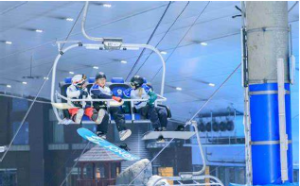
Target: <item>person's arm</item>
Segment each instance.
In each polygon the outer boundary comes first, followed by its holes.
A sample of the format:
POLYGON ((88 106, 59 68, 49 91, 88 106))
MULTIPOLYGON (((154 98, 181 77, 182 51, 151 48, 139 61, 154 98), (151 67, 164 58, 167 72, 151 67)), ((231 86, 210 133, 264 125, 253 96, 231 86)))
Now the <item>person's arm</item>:
MULTIPOLYGON (((83 91, 81 90, 73 90, 69 87, 68 86, 66 93, 68 98, 74 99, 78 98, 82 95, 83 91)), ((81 103, 81 101, 71 101, 72 104, 76 107, 82 108, 83 106, 81 103)))
MULTIPOLYGON (((82 92, 82 93, 79 98, 84 99, 91 99, 91 97, 88 92, 87 88, 84 88, 82 92)), ((82 104, 84 108, 91 107, 92 104, 91 101, 82 101, 81 104, 82 104)))
POLYGON ((157 98, 157 94, 152 91, 149 91, 148 95, 150 96, 149 99, 148 104, 153 105, 157 98))
POLYGON ((81 90, 77 90, 73 91, 69 88, 67 88, 66 94, 68 98, 74 98, 75 97, 76 98, 80 96, 82 92, 81 90))
POLYGON ((149 105, 153 105, 155 101, 157 98, 157 94, 151 90, 153 89, 149 87, 150 86, 144 85, 143 87, 146 92, 149 96, 149 100, 148 103, 149 105))
POLYGON ((91 93, 93 94, 94 98, 103 99, 113 99, 119 102, 120 102, 123 100, 119 97, 114 96, 111 94, 107 94, 103 92, 99 89, 91 89, 91 93))
POLYGON ((113 96, 109 94, 105 94, 105 93, 98 89, 92 89, 91 92, 95 98, 102 99, 112 99, 113 96))

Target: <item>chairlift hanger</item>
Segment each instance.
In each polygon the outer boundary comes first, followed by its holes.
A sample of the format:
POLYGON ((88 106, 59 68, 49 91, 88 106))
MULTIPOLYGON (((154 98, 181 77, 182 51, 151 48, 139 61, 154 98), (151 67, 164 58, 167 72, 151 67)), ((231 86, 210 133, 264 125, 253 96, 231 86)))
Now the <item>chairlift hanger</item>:
MULTIPOLYGON (((64 100, 69 101, 75 100, 67 98, 58 93, 55 88, 56 82, 56 78, 57 66, 62 56, 67 52, 73 49, 78 48, 83 48, 89 50, 114 51, 117 50, 129 51, 130 50, 139 50, 145 48, 150 50, 157 54, 162 64, 162 69, 163 67, 162 73, 161 88, 159 98, 155 103, 165 101, 167 100, 164 96, 163 98, 165 82, 166 64, 164 59, 158 49, 151 45, 147 44, 133 44, 123 43, 122 38, 98 38, 90 36, 86 33, 85 28, 85 24, 89 2, 86 2, 84 9, 83 16, 81 24, 81 29, 83 34, 88 40, 95 41, 101 43, 83 43, 79 41, 57 41, 58 50, 59 54, 56 57, 53 66, 51 88, 51 103, 55 104, 59 103, 57 97, 64 100), (67 44, 66 48, 62 48, 62 43, 63 45, 67 44)), ((53 110, 56 117, 60 124, 63 120, 59 114, 58 109, 53 106, 53 110)), ((80 99, 82 101, 104 101, 108 102, 113 100, 111 99, 92 99, 94 100, 86 99, 80 99)), ((130 102, 131 108, 133 110, 133 102, 136 100, 130 99, 123 100, 130 102)), ((132 123, 135 119, 133 111, 132 113, 132 123)), ((142 99, 138 101, 147 101, 149 100, 142 99)), ((140 120, 136 121, 140 123, 140 120)), ((79 99, 76 99, 77 102, 79 99)))

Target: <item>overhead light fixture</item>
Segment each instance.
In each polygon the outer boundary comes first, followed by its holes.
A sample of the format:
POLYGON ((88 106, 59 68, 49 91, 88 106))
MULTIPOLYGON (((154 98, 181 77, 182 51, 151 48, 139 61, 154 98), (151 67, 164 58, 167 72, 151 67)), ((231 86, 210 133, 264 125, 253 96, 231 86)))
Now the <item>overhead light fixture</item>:
POLYGON ((208 83, 209 86, 214 87, 215 85, 216 84, 210 83, 208 83))
POLYGON ((127 64, 127 61, 125 60, 121 60, 122 65, 123 64, 127 64))
POLYGON ((97 66, 93 66, 94 69, 99 69, 99 67, 97 66))
POLYGON ((71 22, 75 21, 74 20, 73 18, 67 18, 64 20, 71 22))
POLYGON ((10 41, 5 41, 5 44, 10 45, 12 45, 12 42, 10 41))
POLYGON ((38 33, 42 33, 44 31, 40 29, 38 29, 34 30, 38 33))
POLYGON ((69 74, 73 75, 75 73, 72 71, 70 71, 69 74))
POLYGON ((107 8, 111 8, 112 5, 110 4, 105 3, 104 5, 103 3, 103 7, 107 8))
POLYGON ((49 78, 47 77, 42 78, 45 80, 49 80, 49 78))
POLYGON ((199 43, 203 46, 206 46, 209 45, 205 42, 204 42, 199 43))
POLYGON ((9 85, 6 85, 7 88, 11 88, 12 86, 8 84, 9 85))
POLYGON ((23 81, 25 82, 22 82, 22 84, 27 85, 27 82, 23 81))
POLYGON ((176 90, 181 91, 182 91, 182 88, 180 87, 176 87, 176 90))
POLYGON ((161 51, 160 53, 164 55, 168 54, 167 53, 166 51, 161 51))

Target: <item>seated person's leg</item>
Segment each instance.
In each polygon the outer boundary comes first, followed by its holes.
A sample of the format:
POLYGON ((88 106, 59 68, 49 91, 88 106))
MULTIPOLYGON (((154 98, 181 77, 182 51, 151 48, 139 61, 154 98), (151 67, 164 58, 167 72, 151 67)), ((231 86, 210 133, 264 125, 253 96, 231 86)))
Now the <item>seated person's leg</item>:
POLYGON ((87 115, 90 119, 91 120, 95 122, 96 124, 100 124, 102 121, 105 115, 106 111, 103 109, 101 109, 98 111, 95 109, 91 107, 87 108, 85 110, 85 115, 87 115))
POLYGON ((69 108, 69 112, 71 116, 71 118, 76 124, 80 124, 83 116, 84 114, 84 109, 74 108, 70 109, 69 108))
POLYGON ((118 131, 126 130, 125 122, 125 118, 123 114, 122 114, 120 109, 118 108, 120 107, 110 107, 109 110, 116 123, 116 124, 118 131))
POLYGON ((103 138, 106 139, 107 129, 108 131, 109 116, 107 112, 105 110, 104 115, 104 116, 100 124, 97 125, 96 133, 98 136, 103 138))
POLYGON ((148 117, 150 120, 153 126, 154 130, 159 130, 159 128, 161 125, 158 114, 154 106, 151 105, 151 106, 148 105, 142 108, 143 109, 146 111, 147 111, 148 117))
POLYGON ((167 110, 164 108, 159 107, 155 107, 156 110, 158 114, 161 126, 161 130, 166 130, 168 122, 167 117, 168 113, 167 115, 167 110))
POLYGON ((110 110, 111 115, 113 116, 116 123, 117 128, 119 132, 119 136, 121 141, 123 141, 129 137, 132 133, 131 130, 126 128, 125 123, 125 118, 123 114, 122 115, 121 111, 119 107, 111 107, 110 110))

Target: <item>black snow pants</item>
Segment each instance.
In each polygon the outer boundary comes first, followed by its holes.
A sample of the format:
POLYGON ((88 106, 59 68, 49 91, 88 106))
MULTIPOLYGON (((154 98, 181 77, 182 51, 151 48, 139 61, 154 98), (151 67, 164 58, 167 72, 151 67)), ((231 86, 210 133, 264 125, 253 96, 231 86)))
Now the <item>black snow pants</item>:
MULTIPOLYGON (((126 129, 125 122, 125 118, 119 107, 110 107, 109 110, 110 113, 112 118, 113 118, 116 124, 118 131, 121 131, 126 129)), ((97 125, 97 131, 102 132, 104 134, 106 134, 108 129, 109 117, 109 115, 107 110, 105 107, 105 116, 104 117, 101 123, 102 124, 97 125)), ((103 109, 104 109, 104 108, 100 108, 103 109)))
POLYGON ((167 127, 168 120, 167 119, 167 110, 164 108, 160 107, 156 107, 152 105, 146 105, 146 106, 141 108, 137 110, 140 114, 150 120, 153 126, 153 128, 166 127, 167 127))

